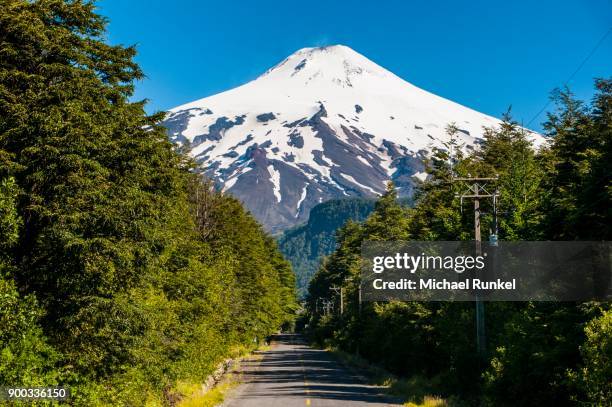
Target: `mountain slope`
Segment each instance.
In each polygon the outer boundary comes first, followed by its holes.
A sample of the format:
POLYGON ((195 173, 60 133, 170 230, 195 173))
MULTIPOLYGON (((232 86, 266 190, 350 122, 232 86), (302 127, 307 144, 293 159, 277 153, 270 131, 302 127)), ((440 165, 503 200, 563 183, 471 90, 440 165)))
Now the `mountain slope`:
MULTIPOLYGON (((171 140, 187 149, 199 164, 202 172, 213 179, 222 188, 238 197, 270 231, 277 232, 306 221, 311 208, 321 202, 342 197, 374 197, 384 191, 386 181, 393 178, 402 196, 411 196, 416 181, 424 177, 423 159, 435 148, 444 148, 449 139, 444 130, 448 123, 455 122, 459 129, 458 143, 473 149, 482 135, 482 127, 496 125, 498 120, 425 91, 414 86, 347 47, 338 45, 299 50, 255 80, 234 89, 171 109, 164 122, 171 140)), ((539 135, 531 133, 532 139, 541 140, 539 135)))
POLYGON ((307 292, 308 283, 319 266, 321 259, 335 250, 336 246, 336 231, 350 219, 359 222, 365 220, 374 208, 375 200, 363 198, 347 198, 338 200, 331 200, 317 205, 312 209, 307 223, 285 231, 279 239, 279 249, 292 264, 292 268, 296 275, 298 292, 301 297, 307 292))

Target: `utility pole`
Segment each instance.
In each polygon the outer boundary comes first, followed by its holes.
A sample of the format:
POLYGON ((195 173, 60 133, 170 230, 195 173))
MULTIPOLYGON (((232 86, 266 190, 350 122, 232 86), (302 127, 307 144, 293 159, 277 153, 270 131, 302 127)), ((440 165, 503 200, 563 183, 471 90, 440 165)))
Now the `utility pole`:
POLYGON ((325 299, 324 301, 325 309, 326 309, 325 314, 326 316, 330 315, 333 311, 333 302, 330 300, 325 299))
MULTIPOLYGON (((340 294, 340 315, 343 315, 344 311, 344 287, 343 285, 339 286, 341 287, 333 286, 328 289, 340 294)), ((362 283, 361 278, 357 277, 359 278, 358 287, 358 315, 361 315, 362 303, 362 283)), ((344 282, 349 283, 356 278, 354 275, 353 277, 349 277, 345 278, 344 282)))
POLYGON ((329 288, 335 292, 340 294, 340 315, 342 315, 344 310, 344 295, 343 288, 342 286, 338 287, 337 286, 333 286, 329 288))
POLYGON ((358 315, 361 316, 362 306, 362 282, 360 277, 359 281, 358 290, 358 315))
MULTIPOLYGON (((466 190, 461 194, 454 195, 461 199, 461 208, 463 208, 463 199, 473 199, 474 203, 474 231, 476 256, 480 256, 482 252, 481 243, 481 220, 480 199, 493 199, 493 208, 495 223, 497 218, 496 211, 499 192, 497 189, 492 193, 487 191, 487 184, 498 180, 497 176, 495 177, 466 177, 452 178, 452 181, 462 182, 466 184, 466 190)), ((484 304, 478 292, 476 292, 475 310, 476 312, 476 338, 477 352, 482 359, 485 355, 486 351, 485 316, 485 309, 484 304)), ((497 233, 497 228, 495 225, 495 233, 497 233)))

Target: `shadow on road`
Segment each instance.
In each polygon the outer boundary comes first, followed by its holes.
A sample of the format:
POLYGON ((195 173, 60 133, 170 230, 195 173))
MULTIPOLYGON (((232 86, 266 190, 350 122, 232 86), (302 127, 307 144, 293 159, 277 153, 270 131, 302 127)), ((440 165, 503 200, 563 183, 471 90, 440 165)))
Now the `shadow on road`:
POLYGON ((238 397, 243 401, 236 405, 268 405, 264 402, 258 403, 256 399, 266 399, 277 402, 287 399, 282 405, 289 407, 293 405, 304 406, 304 401, 295 399, 313 399, 313 405, 350 405, 369 404, 388 405, 379 388, 362 383, 358 377, 341 366, 328 352, 309 348, 299 335, 278 335, 273 338, 274 345, 272 350, 263 353, 263 359, 259 361, 251 361, 245 362, 241 373, 248 384, 248 390, 238 397), (322 403, 323 400, 329 400, 329 403, 322 403))

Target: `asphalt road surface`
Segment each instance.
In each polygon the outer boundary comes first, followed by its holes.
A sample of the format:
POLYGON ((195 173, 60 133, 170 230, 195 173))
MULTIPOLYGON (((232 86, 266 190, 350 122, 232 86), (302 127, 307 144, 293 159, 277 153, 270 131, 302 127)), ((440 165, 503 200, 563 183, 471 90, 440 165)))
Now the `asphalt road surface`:
POLYGON ((344 368, 326 351, 309 348, 298 335, 279 335, 274 338, 271 351, 263 352, 263 359, 244 362, 241 373, 243 382, 228 398, 223 405, 227 407, 299 407, 310 406, 314 407, 351 406, 397 406, 391 400, 383 395, 380 388, 365 384, 358 376, 344 368))

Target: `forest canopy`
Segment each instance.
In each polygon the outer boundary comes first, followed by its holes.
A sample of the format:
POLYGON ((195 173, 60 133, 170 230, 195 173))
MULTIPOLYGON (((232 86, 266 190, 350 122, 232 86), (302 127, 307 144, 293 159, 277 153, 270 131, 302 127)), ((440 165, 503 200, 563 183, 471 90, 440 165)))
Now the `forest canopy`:
POLYGON ((296 305, 293 273, 274 242, 236 199, 217 192, 211 184, 193 172, 191 162, 172 147, 159 123, 162 114, 146 115, 143 102, 131 102, 135 81, 144 76, 134 59, 136 48, 110 45, 104 41, 106 20, 96 13, 92 2, 53 0, 0 0, 0 285, 0 386, 68 386, 75 405, 124 405, 139 400, 162 403, 175 396, 177 382, 202 383, 218 364, 241 348, 250 348, 292 320, 296 305))
MULTIPOLYGON (((478 354, 475 339, 475 306, 471 303, 441 302, 415 302, 361 303, 360 287, 361 242, 382 240, 449 241, 474 239, 474 216, 472 211, 461 210, 460 187, 453 177, 481 177, 497 173, 500 196, 498 206, 499 239, 511 241, 558 240, 610 240, 612 219, 612 79, 595 80, 596 95, 589 104, 576 99, 568 89, 553 93, 556 110, 548 114, 546 128, 549 144, 538 151, 531 146, 522 128, 507 113, 500 126, 486 129, 482 147, 466 156, 458 145, 436 151, 428 165, 429 179, 420 185, 413 209, 399 205, 392 183, 365 222, 347 222, 337 233, 338 248, 323 261, 309 286, 307 301, 307 321, 312 339, 328 346, 335 346, 381 365, 393 373, 414 381, 420 378, 431 384, 430 391, 461 403, 496 406, 537 405, 610 405, 612 401, 612 339, 609 322, 612 315, 609 302, 570 303, 566 302, 486 302, 486 349, 484 357, 478 354), (344 291, 343 314, 338 313, 341 298, 336 293, 340 286, 344 291), (335 313, 319 305, 333 303, 335 313), (459 152, 451 158, 449 151, 459 152)), ((483 202, 482 229, 486 236, 495 230, 490 203, 483 202)), ((451 140, 456 128, 450 124, 448 130, 451 140)))

